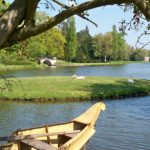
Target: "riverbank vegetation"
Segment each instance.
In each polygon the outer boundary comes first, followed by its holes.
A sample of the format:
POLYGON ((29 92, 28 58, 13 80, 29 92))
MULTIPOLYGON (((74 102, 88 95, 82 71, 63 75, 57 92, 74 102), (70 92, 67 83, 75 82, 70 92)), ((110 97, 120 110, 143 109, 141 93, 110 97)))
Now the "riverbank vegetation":
POLYGON ((4 71, 17 70, 29 69, 33 69, 37 68, 40 69, 47 67, 47 65, 42 64, 40 65, 36 63, 33 62, 29 64, 24 64, 20 65, 22 64, 14 65, 15 64, 10 65, 0 64, 0 71, 4 71))
MULTIPOLYGON (((67 21, 62 22, 59 26, 45 32, 39 35, 23 41, 10 47, 4 49, 0 51, 0 63, 6 65, 29 65, 33 67, 33 63, 37 62, 38 59, 44 57, 55 57, 59 60, 76 63, 104 63, 114 61, 140 61, 145 59, 143 58, 150 55, 150 51, 143 49, 136 49, 126 43, 125 38, 125 34, 117 30, 115 24, 112 28, 112 31, 108 32, 104 34, 100 33, 96 35, 91 35, 87 26, 82 30, 76 33, 75 23, 75 19, 76 18, 72 17, 67 19, 67 21)), ((39 25, 45 21, 50 18, 50 17, 43 13, 38 12, 36 16, 36 24, 39 25)))
POLYGON ((133 61, 135 62, 131 61, 117 61, 103 62, 89 63, 82 63, 72 62, 68 62, 60 60, 59 59, 56 63, 56 66, 109 66, 118 65, 122 65, 132 63, 142 63, 143 62, 144 64, 144 61, 133 61))
MULTIPOLYGON (((115 25, 112 27, 112 31, 108 32, 104 34, 100 33, 92 36, 87 26, 82 30, 76 33, 75 22, 75 17, 70 17, 56 27, 50 29, 36 36, 32 37, 20 42, 21 43, 11 44, 14 45, 0 50, 0 70, 13 70, 17 69, 40 68, 45 66, 43 65, 38 65, 37 62, 40 58, 45 57, 57 57, 58 61, 56 65, 61 66, 81 66, 86 65, 90 66, 95 65, 115 65, 128 63, 130 61, 140 61, 145 59, 143 58, 150 55, 150 51, 143 49, 136 49, 126 43, 125 38, 125 33, 118 31, 115 25)), ((116 98, 149 93, 149 81, 140 80, 136 80, 134 84, 127 83, 127 79, 116 78, 88 77, 84 80, 81 81, 75 80, 70 77, 43 77, 12 79, 11 78, 7 79, 2 75, 0 74, 2 78, 0 86, 0 99, 24 99, 29 100, 34 99, 48 99, 52 100, 67 99, 91 99, 116 98)), ((35 18, 35 25, 39 26, 43 23, 51 18, 44 13, 38 12, 35 18)), ((0 9, 0 15, 4 14, 0 9)))
POLYGON ((2 100, 32 100, 36 101, 57 100, 61 101, 62 100, 92 100, 96 99, 100 100, 105 99, 111 99, 128 97, 144 95, 148 95, 150 92, 150 81, 146 80, 136 79, 134 79, 135 83, 128 83, 126 78, 103 77, 88 77, 88 75, 85 79, 81 80, 74 79, 70 76, 66 76, 68 77, 41 77, 19 78, 9 78, 7 82, 9 86, 12 83, 11 87, 6 87, 6 81, 2 80, 0 80, 0 85, 2 85, 3 89, 1 87, 0 98, 2 100))
MULTIPOLYGON (((103 63, 105 62, 93 63, 84 63, 68 62, 60 60, 57 60, 56 64, 55 65, 56 67, 67 66, 107 66, 122 65, 132 63, 144 63, 144 61, 133 61, 135 62, 131 61, 114 61, 103 63)), ((3 64, 0 64, 0 71, 4 71, 17 70, 29 69, 33 69, 37 68, 38 69, 42 69, 48 67, 46 64, 40 64, 40 65, 35 62, 31 62, 28 64, 11 64, 7 65, 3 64)))

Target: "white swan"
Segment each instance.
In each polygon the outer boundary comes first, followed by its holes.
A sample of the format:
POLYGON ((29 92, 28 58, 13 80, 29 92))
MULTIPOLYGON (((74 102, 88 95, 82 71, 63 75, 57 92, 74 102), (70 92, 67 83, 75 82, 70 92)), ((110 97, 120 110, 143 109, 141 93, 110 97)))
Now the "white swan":
POLYGON ((134 79, 133 81, 132 77, 133 79, 132 75, 127 81, 129 83, 134 83, 134 79))
POLYGON ((72 78, 79 79, 85 79, 85 76, 81 76, 73 75, 72 78))

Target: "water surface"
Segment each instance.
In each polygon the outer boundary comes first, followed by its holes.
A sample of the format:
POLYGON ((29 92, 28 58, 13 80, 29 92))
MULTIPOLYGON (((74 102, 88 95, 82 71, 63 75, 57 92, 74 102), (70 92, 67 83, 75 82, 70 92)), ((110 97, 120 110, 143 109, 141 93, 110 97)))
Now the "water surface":
MULTIPOLYGON (((103 112, 98 120, 96 127, 96 133, 89 143, 87 149, 90 150, 101 150, 99 149, 108 150, 150 150, 150 96, 146 97, 136 98, 130 98, 122 100, 105 100, 107 108, 105 112, 103 112)), ((4 102, 0 102, 0 136, 9 135, 13 131, 20 128, 28 128, 30 127, 54 123, 58 123, 71 120, 76 117, 85 110, 97 101, 93 101, 91 102, 85 102, 77 103, 73 102, 67 103, 52 103, 38 104, 30 103, 4 102)))
MULTIPOLYGON (((150 150, 150 96, 146 97, 134 98, 129 98, 122 100, 105 100, 107 108, 105 112, 103 112, 98 120, 96 128, 96 133, 89 143, 87 149, 90 150, 150 150)), ((10 135, 13 131, 18 129, 44 125, 47 124, 51 124, 63 122, 71 120, 76 117, 85 110, 97 101, 84 102, 76 103, 78 102, 60 103, 30 103, 4 102, 0 101, 0 136, 10 135)), ((131 64, 115 66, 100 66, 68 67, 50 67, 43 69, 20 70, 14 71, 2 72, 9 76, 19 77, 50 76, 72 76, 73 74, 89 76, 107 76, 124 77, 128 77, 132 75, 137 78, 150 79, 150 63, 142 63, 140 64, 131 64)))
POLYGON ((135 63, 131 64, 122 65, 110 66, 89 66, 71 67, 58 67, 52 66, 54 67, 49 67, 42 69, 33 69, 23 70, 7 71, 2 73, 6 75, 8 76, 19 77, 25 77, 44 76, 71 76, 75 74, 77 75, 92 76, 105 76, 124 77, 130 77, 131 75, 135 78, 139 78, 150 79, 150 63, 135 63))

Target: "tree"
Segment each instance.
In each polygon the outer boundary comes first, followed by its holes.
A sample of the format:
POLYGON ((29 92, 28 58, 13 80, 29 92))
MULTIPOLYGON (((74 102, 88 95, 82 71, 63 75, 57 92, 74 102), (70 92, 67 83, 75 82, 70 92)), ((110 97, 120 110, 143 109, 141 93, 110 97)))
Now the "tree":
POLYGON ((47 56, 45 55, 52 57, 56 57, 61 59, 64 58, 64 46, 66 42, 65 38, 62 34, 60 30, 56 28, 51 29, 41 34, 31 38, 27 40, 25 40, 27 43, 26 47, 25 47, 28 58, 37 59, 37 58, 47 56))
MULTIPOLYGON (((38 35, 30 38, 12 46, 4 49, 8 52, 6 54, 9 52, 11 52, 14 59, 19 60, 27 59, 32 60, 37 60, 37 58, 46 56, 56 57, 61 59, 64 58, 64 46, 66 42, 65 38, 62 34, 60 30, 56 27, 49 30, 38 35)), ((40 24, 44 22, 51 17, 42 12, 37 12, 35 19, 36 19, 36 24, 40 24)), ((11 57, 6 55, 6 60, 10 58, 11 57)), ((11 58, 10 60, 12 60, 11 58)))
POLYGON ((109 60, 110 60, 112 52, 112 36, 111 32, 109 32, 105 34, 104 35, 100 34, 94 36, 93 39, 93 43, 94 55, 95 57, 100 59, 101 61, 105 62, 109 60))
POLYGON ((115 25, 113 26, 112 37, 112 49, 113 47, 112 55, 112 59, 115 60, 123 60, 123 55, 125 48, 125 46, 124 33, 120 32, 118 32, 115 25))
MULTIPOLYGON (((150 0, 99 0, 95 0, 89 1, 70 7, 67 6, 62 3, 58 0, 56 0, 46 1, 46 4, 51 4, 51 1, 56 3, 65 9, 60 12, 60 13, 51 18, 47 21, 40 25, 35 25, 35 15, 36 9, 40 0, 14 0, 14 2, 10 5, 8 9, 4 11, 3 12, 0 17, 0 49, 1 49, 8 46, 13 45, 18 42, 22 41, 32 36, 34 36, 46 31, 47 30, 57 25, 64 20, 74 15, 75 14, 77 14, 83 18, 86 18, 84 11, 98 7, 100 7, 117 4, 118 6, 122 6, 122 5, 126 8, 129 6, 133 8, 135 12, 133 12, 135 16, 134 19, 136 19, 136 22, 138 25, 139 19, 138 20, 139 13, 143 14, 146 19, 150 21, 150 0)), ((0 1, 5 2, 5 0, 0 1)), ((2 4, 5 5, 4 3, 2 4)), ((125 28, 120 28, 123 29, 125 28)))
POLYGON ((149 56, 148 55, 148 50, 140 49, 133 49, 131 55, 131 60, 136 61, 143 61, 145 57, 149 56))
POLYGON ((148 50, 148 55, 146 56, 150 57, 150 50, 148 50))
POLYGON ((64 56, 65 54, 65 60, 67 61, 71 61, 75 58, 76 54, 76 33, 75 22, 75 18, 73 17, 71 17, 67 19, 68 27, 67 25, 66 38, 66 44, 65 51, 64 56))
POLYGON ((115 26, 114 25, 113 32, 109 32, 103 35, 104 34, 98 34, 93 37, 93 46, 94 54, 95 58, 99 59, 104 62, 112 60, 129 60, 130 55, 131 47, 127 45, 125 40, 124 39, 124 35, 116 30, 115 26))
POLYGON ((91 60, 89 59, 92 59, 94 55, 93 53, 92 44, 92 36, 90 35, 88 27, 86 25, 86 28, 77 33, 77 48, 76 61, 81 62, 87 62, 91 60))
POLYGON ((125 49, 121 50, 120 59, 123 60, 127 60, 125 61, 130 60, 130 58, 132 47, 126 43, 124 44, 124 48, 125 49))

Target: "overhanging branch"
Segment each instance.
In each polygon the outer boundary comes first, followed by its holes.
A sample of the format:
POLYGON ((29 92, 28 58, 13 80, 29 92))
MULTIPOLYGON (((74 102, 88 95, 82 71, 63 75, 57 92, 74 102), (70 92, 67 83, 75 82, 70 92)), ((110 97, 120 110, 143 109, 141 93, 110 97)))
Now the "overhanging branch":
POLYGON ((150 2, 149 2, 146 0, 134 0, 134 3, 139 9, 145 17, 146 19, 150 21, 150 2))
POLYGON ((3 47, 9 46, 14 44, 18 42, 26 39, 32 36, 38 35, 39 34, 50 29, 60 23, 64 20, 71 16, 76 14, 80 14, 85 11, 91 9, 104 6, 119 4, 120 5, 125 3, 129 4, 133 4, 137 5, 137 6, 149 21, 150 19, 150 10, 149 6, 142 5, 142 3, 140 3, 144 0, 92 0, 70 8, 68 9, 63 11, 57 15, 52 18, 48 21, 40 25, 33 28, 28 28, 16 30, 15 29, 14 33, 3 47))
POLYGON ((81 13, 84 11, 95 8, 103 6, 118 4, 128 3, 132 3, 135 1, 133 0, 100 0, 93 0, 91 1, 85 2, 81 4, 63 11, 54 17, 52 18, 48 21, 47 22, 33 28, 29 28, 18 30, 17 32, 17 29, 6 44, 2 46, 5 47, 10 46, 16 43, 26 39, 32 36, 38 35, 39 34, 55 26, 64 20, 73 15, 81 13))
MULTIPOLYGON (((77 14, 78 16, 88 21, 93 24, 97 27, 99 26, 94 22, 88 18, 86 17, 82 14, 77 14)), ((51 0, 61 6, 63 8, 68 9, 70 8, 66 5, 57 0, 51 0)))

